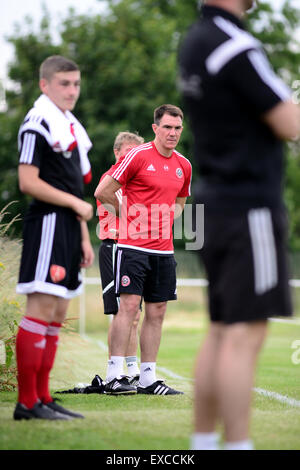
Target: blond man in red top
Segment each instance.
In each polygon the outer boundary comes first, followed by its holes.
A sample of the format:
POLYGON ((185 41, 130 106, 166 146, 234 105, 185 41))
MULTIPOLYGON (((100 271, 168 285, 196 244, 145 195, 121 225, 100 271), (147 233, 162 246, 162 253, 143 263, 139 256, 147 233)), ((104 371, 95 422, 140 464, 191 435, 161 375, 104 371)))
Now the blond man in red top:
MULTIPOLYGON (((108 357, 111 358, 111 332, 116 314, 118 313, 119 305, 119 299, 115 293, 115 284, 114 280, 115 268, 115 257, 117 244, 119 225, 119 218, 107 211, 103 205, 97 200, 97 211, 99 218, 99 224, 98 237, 102 240, 99 251, 99 266, 101 278, 104 309, 104 315, 112 315, 112 320, 110 323, 108 334, 108 357)), ((140 311, 138 311, 132 326, 129 343, 126 352, 125 358, 129 377, 131 383, 135 383, 139 377, 139 368, 137 358, 138 336, 138 327, 140 315, 140 311)), ((113 148, 116 162, 133 148, 143 144, 144 139, 135 133, 125 132, 120 132, 116 137, 113 148)), ((122 200, 122 189, 118 190, 117 195, 120 205, 122 200)), ((100 183, 110 171, 108 171, 101 176, 100 183)))

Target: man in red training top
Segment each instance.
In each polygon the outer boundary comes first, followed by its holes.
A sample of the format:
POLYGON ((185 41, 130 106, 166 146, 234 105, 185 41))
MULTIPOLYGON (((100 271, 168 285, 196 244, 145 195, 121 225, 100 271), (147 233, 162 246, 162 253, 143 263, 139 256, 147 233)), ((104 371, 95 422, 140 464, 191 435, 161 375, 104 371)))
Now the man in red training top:
POLYGON ((111 339, 111 355, 106 380, 106 393, 116 390, 147 394, 173 395, 182 393, 167 386, 163 381, 156 378, 156 360, 161 338, 162 325, 168 300, 176 300, 176 265, 174 254, 172 228, 174 217, 178 217, 184 208, 186 197, 190 195, 191 163, 176 150, 182 131, 183 112, 177 106, 165 104, 154 110, 154 123, 152 127, 155 134, 155 139, 132 150, 119 160, 95 191, 95 197, 105 204, 113 206, 118 213, 118 203, 116 194, 122 185, 123 192, 117 254, 116 281, 116 291, 120 296, 120 308, 113 325, 111 339), (130 385, 127 378, 123 376, 123 364, 133 322, 138 311, 142 295, 145 302, 145 313, 140 336, 141 360, 139 385, 136 389, 130 385))

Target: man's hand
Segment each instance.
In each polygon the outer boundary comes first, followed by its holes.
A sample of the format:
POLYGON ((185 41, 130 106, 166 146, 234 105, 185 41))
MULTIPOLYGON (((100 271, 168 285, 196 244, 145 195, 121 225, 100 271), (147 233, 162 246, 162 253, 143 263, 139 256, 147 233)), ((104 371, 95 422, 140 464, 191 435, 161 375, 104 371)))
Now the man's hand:
POLYGON ((87 221, 91 219, 93 215, 93 206, 90 204, 71 194, 56 188, 46 182, 39 177, 39 168, 32 165, 20 164, 18 169, 19 177, 19 185, 21 192, 29 195, 39 200, 47 203, 69 208, 73 210, 79 217, 79 219, 87 221))
POLYGON ((294 104, 292 101, 287 101, 285 102, 281 102, 269 111, 263 116, 264 121, 270 126, 274 133, 279 139, 288 140, 298 140, 300 136, 300 110, 299 105, 294 104))
POLYGON ((79 220, 89 221, 92 218, 93 214, 93 207, 91 204, 84 201, 78 198, 74 198, 74 200, 72 204, 72 209, 78 216, 79 220))
POLYGON ((82 220, 81 223, 81 242, 82 260, 80 266, 80 267, 84 268, 88 268, 89 267, 93 264, 94 258, 94 252, 91 244, 90 241, 89 233, 86 221, 82 220))
POLYGON ((121 185, 109 175, 106 175, 103 179, 98 185, 96 189, 94 194, 95 198, 99 200, 104 206, 107 210, 115 215, 119 216, 119 202, 117 197, 115 193, 121 188, 121 185))
POLYGON ((93 264, 94 258, 94 253, 93 249, 89 240, 82 240, 81 246, 82 252, 82 260, 80 266, 80 267, 84 268, 88 268, 89 267, 93 264))

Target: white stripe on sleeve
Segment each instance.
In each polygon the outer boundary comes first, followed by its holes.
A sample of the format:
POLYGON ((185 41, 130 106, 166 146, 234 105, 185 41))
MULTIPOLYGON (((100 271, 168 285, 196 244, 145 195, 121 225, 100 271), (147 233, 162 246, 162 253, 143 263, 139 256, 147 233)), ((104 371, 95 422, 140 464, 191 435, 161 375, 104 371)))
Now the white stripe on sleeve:
POLYGON ((138 153, 143 150, 151 149, 152 146, 151 143, 148 143, 131 149, 120 165, 114 172, 111 176, 115 179, 118 180, 127 167, 131 162, 132 160, 136 155, 138 153))
POLYGON ((25 133, 24 136, 22 147, 21 155, 20 156, 19 163, 22 163, 31 164, 33 159, 34 152, 36 140, 36 135, 32 133, 25 133))
POLYGON ((248 51, 248 57, 251 63, 258 74, 264 83, 268 85, 271 90, 283 101, 288 101, 291 97, 291 92, 289 88, 285 84, 275 73, 271 67, 267 59, 261 51, 256 50, 248 51))
POLYGON ((231 22, 220 17, 215 17, 214 20, 215 24, 224 32, 229 36, 229 39, 224 42, 209 55, 206 60, 206 64, 208 72, 215 75, 228 63, 239 54, 247 50, 259 47, 260 43, 252 36, 247 32, 239 28, 231 22))

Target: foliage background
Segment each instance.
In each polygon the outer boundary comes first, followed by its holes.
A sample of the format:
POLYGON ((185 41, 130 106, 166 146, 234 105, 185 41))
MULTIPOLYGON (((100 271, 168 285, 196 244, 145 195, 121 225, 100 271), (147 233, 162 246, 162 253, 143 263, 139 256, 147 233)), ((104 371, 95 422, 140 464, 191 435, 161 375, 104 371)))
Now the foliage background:
POLYGON ((9 238, 7 235, 9 228, 15 223, 17 218, 11 218, 10 209, 14 204, 10 203, 0 210, 0 306, 1 304, 0 313, 0 391, 4 390, 9 391, 14 390, 16 386, 16 367, 15 344, 16 334, 18 323, 21 317, 24 306, 24 299, 16 295, 15 290, 16 280, 19 264, 19 260, 21 249, 21 244, 19 240, 9 238))
MULTIPOLYGON (((60 43, 54 44, 51 33, 51 18, 46 8, 38 32, 34 32, 29 19, 13 33, 9 39, 15 50, 15 57, 9 68, 9 77, 15 84, 15 88, 7 92, 7 111, 0 114, 0 208, 13 199, 19 202, 11 208, 13 216, 19 213, 23 216, 29 201, 18 189, 17 178, 18 155, 17 146, 17 135, 19 126, 28 110, 39 95, 38 72, 40 63, 50 54, 64 54, 79 63, 82 73, 82 84, 81 97, 74 112, 87 129, 93 143, 90 155, 93 171, 93 181, 86 189, 86 197, 94 203, 93 193, 102 173, 106 171, 113 161, 112 144, 117 132, 125 130, 136 131, 147 140, 153 139, 151 126, 154 107, 169 102, 181 106, 182 102, 176 87, 178 47, 188 27, 197 17, 197 0, 184 1, 180 0, 99 0, 106 3, 106 14, 101 16, 79 15, 72 9, 60 25, 60 43)), ((247 21, 249 28, 263 43, 276 72, 280 74, 287 84, 294 88, 295 98, 298 97, 300 63, 299 44, 295 34, 300 25, 300 12, 285 2, 280 15, 274 12, 270 1, 261 1, 259 7, 248 16, 247 21)), ((298 144, 287 145, 287 162, 285 198, 290 216, 290 247, 292 251, 300 250, 300 149, 298 144)), ((193 142, 188 122, 185 122, 185 129, 178 149, 193 162, 193 142)), ((96 242, 95 228, 97 221, 96 214, 90 225, 91 239, 96 242)), ((21 231, 21 222, 13 224, 10 234, 19 235, 21 231)), ((194 164, 193 182, 200 177, 194 164)))

